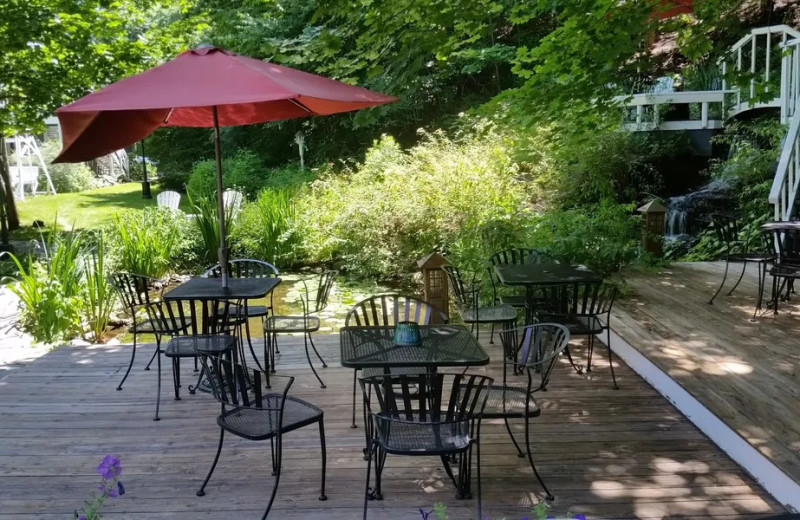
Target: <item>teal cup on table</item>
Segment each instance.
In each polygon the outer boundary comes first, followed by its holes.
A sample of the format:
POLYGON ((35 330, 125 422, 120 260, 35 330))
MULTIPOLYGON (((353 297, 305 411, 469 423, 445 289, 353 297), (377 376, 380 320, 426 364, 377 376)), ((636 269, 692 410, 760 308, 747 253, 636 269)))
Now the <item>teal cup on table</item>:
POLYGON ((394 344, 400 346, 411 346, 418 345, 422 342, 419 326, 416 322, 410 321, 402 321, 396 324, 393 340, 394 344))

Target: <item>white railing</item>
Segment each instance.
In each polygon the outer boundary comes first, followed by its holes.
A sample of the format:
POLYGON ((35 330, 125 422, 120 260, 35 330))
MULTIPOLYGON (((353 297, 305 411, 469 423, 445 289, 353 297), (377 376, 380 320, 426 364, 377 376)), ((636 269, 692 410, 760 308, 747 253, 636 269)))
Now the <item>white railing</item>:
POLYGON ((722 107, 727 93, 733 92, 718 90, 716 91, 692 91, 661 93, 650 93, 638 94, 624 98, 628 107, 635 107, 635 122, 631 121, 625 124, 626 129, 630 130, 647 131, 656 129, 667 130, 686 130, 713 129, 722 127, 722 107), (700 106, 700 118, 678 121, 660 121, 660 107, 676 105, 690 105, 695 104, 700 106), (719 117, 711 118, 709 109, 713 105, 719 105, 719 117))
POLYGON ((788 114, 789 124, 789 130, 786 135, 774 179, 769 194, 769 201, 775 208, 775 220, 790 220, 794 211, 794 204, 800 184, 800 104, 800 68, 798 64, 800 41, 796 40, 787 45, 787 51, 783 59, 791 62, 792 78, 782 78, 781 85, 786 85, 788 92, 787 99, 791 93, 791 101, 784 104, 781 108, 781 114, 788 114))
MULTIPOLYGON (((790 40, 800 39, 800 32, 786 25, 778 25, 753 29, 730 48, 729 54, 733 69, 739 73, 748 72, 751 77, 748 89, 735 88, 735 98, 727 115, 731 116, 752 108, 781 107, 781 120, 785 124, 790 116, 795 96, 790 94, 798 88, 797 73, 798 69, 796 59, 786 60, 786 53, 782 51, 779 90, 772 99, 757 103, 753 101, 757 96, 756 77, 761 77, 768 93, 770 80, 776 77, 777 71, 773 70, 773 58, 777 47, 785 51, 790 40)), ((723 91, 729 88, 726 81, 729 59, 722 61, 723 83, 723 91)))

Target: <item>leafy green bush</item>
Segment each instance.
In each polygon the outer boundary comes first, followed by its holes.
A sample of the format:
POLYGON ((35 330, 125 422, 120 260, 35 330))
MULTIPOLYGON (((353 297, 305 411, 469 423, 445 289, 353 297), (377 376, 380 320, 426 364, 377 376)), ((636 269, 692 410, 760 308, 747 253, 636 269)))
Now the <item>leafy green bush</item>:
POLYGON ((173 269, 173 258, 180 255, 184 243, 182 239, 186 225, 184 215, 152 207, 141 210, 132 210, 118 214, 111 226, 111 247, 117 266, 121 270, 157 278, 162 277, 173 269))
POLYGON ((298 190, 292 188, 268 189, 262 191, 255 201, 246 205, 237 218, 235 229, 231 236, 231 242, 236 243, 240 253, 246 257, 265 260, 278 265, 291 265, 297 257, 300 238, 293 227, 297 214, 295 198, 298 190))
MULTIPOLYGON (((56 141, 48 141, 42 145, 41 150, 44 159, 47 164, 48 172, 51 178, 54 187, 57 193, 67 193, 83 191, 92 189, 99 186, 93 172, 85 163, 64 163, 52 164, 52 160, 57 156, 60 151, 60 144, 56 141)), ((46 186, 46 179, 43 177, 39 180, 40 186, 46 186)))
POLYGON ((433 250, 449 251, 455 262, 482 269, 486 258, 499 247, 518 242, 530 214, 527 201, 528 184, 516 178, 517 166, 510 158, 511 142, 489 127, 450 139, 441 132, 423 133, 421 144, 404 152, 392 137, 384 137, 369 150, 364 162, 337 176, 328 174, 312 184, 312 189, 301 195, 298 201, 298 228, 309 260, 317 262, 334 259, 359 276, 387 276, 408 273, 415 268, 415 261, 433 250))
POLYGON ((19 259, 11 255, 19 271, 18 282, 10 285, 11 290, 19 297, 21 302, 20 323, 23 329, 32 335, 35 341, 53 344, 70 339, 81 332, 81 316, 83 289, 83 263, 80 259, 84 245, 83 235, 79 233, 60 234, 52 231, 43 241, 45 257, 41 263, 30 256, 25 267, 19 259))
MULTIPOLYGON (((266 171, 259 157, 253 152, 249 150, 239 150, 234 157, 223 160, 222 168, 223 174, 223 189, 236 189, 243 192, 250 199, 254 199, 258 193, 267 183, 266 171)), ((209 160, 196 163, 189 178, 187 185, 187 191, 197 195, 207 195, 216 191, 216 164, 214 160, 209 160)))
MULTIPOLYGON (((200 238, 197 258, 202 265, 207 266, 218 262, 218 252, 220 245, 220 231, 216 196, 210 195, 193 195, 189 192, 189 202, 195 213, 192 219, 192 229, 200 238)), ((235 236, 237 229, 234 212, 235 208, 228 206, 224 215, 227 237, 235 236)), ((229 237, 227 242, 229 249, 231 241, 229 237)))
POLYGON ((159 187, 163 190, 170 190, 180 192, 185 192, 187 189, 187 184, 190 177, 190 173, 180 172, 160 172, 158 179, 159 187))
POLYGON ((546 212, 539 215, 531 222, 527 243, 534 247, 545 250, 553 257, 564 263, 585 265, 602 276, 610 274, 636 259, 639 251, 640 223, 638 218, 631 215, 632 205, 620 205, 610 200, 605 200, 601 204, 591 207, 546 212))
POLYGON ((83 301, 83 314, 92 338, 96 342, 102 341, 108 324, 110 314, 116 300, 116 294, 108 281, 111 270, 107 262, 108 252, 106 241, 102 233, 98 237, 94 248, 84 256, 85 285, 83 301))

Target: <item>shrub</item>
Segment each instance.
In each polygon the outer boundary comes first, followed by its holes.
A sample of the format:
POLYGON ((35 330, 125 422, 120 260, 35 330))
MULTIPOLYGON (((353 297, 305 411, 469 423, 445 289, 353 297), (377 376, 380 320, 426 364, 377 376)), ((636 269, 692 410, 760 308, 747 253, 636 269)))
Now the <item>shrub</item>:
POLYGON ((106 242, 102 233, 98 237, 94 248, 84 256, 85 287, 83 300, 83 313, 93 340, 97 342, 103 341, 105 332, 117 295, 108 282, 110 271, 107 261, 108 254, 106 242))
MULTIPOLYGON (((220 231, 216 197, 212 196, 193 195, 189 192, 189 202, 195 213, 192 222, 192 228, 200 238, 197 254, 198 260, 205 265, 216 264, 218 260, 220 241, 220 231)), ((236 228, 234 218, 234 208, 231 206, 226 208, 225 219, 226 232, 228 237, 236 235, 236 228)))
POLYGON ((16 256, 11 256, 19 271, 18 283, 9 285, 11 289, 20 299, 20 323, 23 329, 32 335, 35 341, 53 344, 69 339, 81 332, 81 298, 83 289, 81 256, 83 245, 83 234, 77 233, 59 234, 53 230, 43 241, 45 257, 41 264, 29 256, 26 267, 16 256))
POLYGON ((183 215, 153 207, 149 207, 142 210, 132 210, 118 214, 111 225, 112 249, 118 269, 160 279, 174 268, 172 259, 180 254, 184 244, 182 237, 185 227, 183 215))
MULTIPOLYGON (((98 186, 97 181, 91 169, 84 163, 64 163, 52 164, 52 160, 57 156, 60 150, 60 144, 56 141, 48 141, 42 145, 41 150, 44 159, 47 164, 47 168, 55 189, 57 193, 66 193, 83 191, 92 189, 98 186)), ((39 182, 41 186, 46 186, 46 180, 43 175, 39 182)))
POLYGON ((312 184, 312 189, 300 196, 298 224, 308 258, 313 261, 337 260, 356 274, 367 277, 403 274, 415 269, 415 261, 433 250, 448 250, 457 262, 482 269, 486 258, 499 247, 517 242, 530 216, 527 201, 527 184, 516 178, 517 169, 509 154, 512 143, 491 128, 480 128, 475 132, 450 138, 439 132, 423 135, 421 144, 404 152, 392 137, 384 137, 369 150, 364 161, 338 176, 328 175, 312 184))
POLYGON ((231 241, 235 242, 244 256, 268 261, 277 265, 291 265, 297 258, 300 238, 293 227, 296 219, 296 205, 295 198, 297 190, 292 188, 268 189, 262 191, 254 202, 247 204, 238 217, 234 231, 231 235, 231 241))
MULTIPOLYGON (((254 199, 258 193, 267 183, 266 172, 260 159, 254 152, 247 150, 240 150, 233 157, 225 159, 222 166, 223 176, 223 189, 236 189, 243 192, 250 199, 254 199)), ((216 162, 212 160, 207 160, 195 164, 187 184, 187 190, 193 194, 205 196, 216 191, 216 162)))
POLYGON ((179 192, 186 192, 190 174, 183 172, 171 172, 167 173, 163 172, 159 174, 158 180, 159 186, 162 190, 171 190, 179 192))

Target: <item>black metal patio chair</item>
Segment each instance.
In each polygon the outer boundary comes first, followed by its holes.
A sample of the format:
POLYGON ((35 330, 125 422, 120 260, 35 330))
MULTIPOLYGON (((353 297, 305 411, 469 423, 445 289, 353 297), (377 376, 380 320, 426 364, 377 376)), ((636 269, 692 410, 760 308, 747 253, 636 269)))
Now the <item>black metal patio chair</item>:
POLYGON ((731 295, 738 286, 744 275, 748 263, 755 263, 758 268, 758 300, 753 317, 754 319, 761 307, 765 277, 767 272, 767 264, 773 261, 774 256, 770 251, 763 236, 754 225, 748 226, 744 229, 742 223, 734 217, 719 214, 715 214, 710 217, 713 230, 718 240, 723 244, 726 264, 721 283, 708 303, 712 304, 724 286, 731 262, 742 262, 742 270, 736 282, 727 294, 731 295), (756 250, 752 250, 752 244, 755 240, 759 245, 756 250))
POLYGON ((535 476, 545 492, 547 500, 553 500, 553 496, 545 484, 535 466, 530 445, 530 419, 541 415, 541 410, 533 394, 538 391, 545 390, 560 355, 567 347, 570 336, 568 329, 563 325, 552 323, 539 323, 503 333, 519 336, 521 340, 517 350, 520 354, 518 360, 505 358, 502 384, 493 384, 489 387, 487 402, 482 415, 483 419, 503 419, 507 430, 520 458, 527 455, 528 461, 535 476), (509 423, 509 419, 520 419, 524 420, 525 452, 524 454, 513 434, 509 423), (515 374, 524 372, 527 376, 526 386, 508 384, 506 365, 511 365, 515 374))
POLYGON ((272 376, 286 382, 281 392, 265 390, 269 375, 264 371, 248 368, 227 358, 200 351, 200 356, 213 393, 221 407, 221 412, 216 421, 220 428, 219 444, 209 472, 196 494, 202 496, 219 460, 226 432, 245 439, 257 441, 270 440, 272 473, 275 478, 267 507, 261 519, 266 519, 274 502, 282 471, 283 459, 283 436, 295 430, 317 423, 319 427, 321 451, 321 488, 319 500, 328 500, 325 491, 326 467, 326 449, 323 411, 309 402, 288 395, 295 377, 285 376, 272 376))
MULTIPOLYGON (((231 317, 238 307, 238 302, 220 301, 173 300, 153 302, 146 307, 152 325, 158 337, 171 336, 170 340, 162 347, 159 341, 156 352, 158 376, 156 409, 154 420, 159 421, 161 386, 161 354, 172 361, 172 369, 175 400, 180 400, 180 359, 185 358, 197 359, 199 350, 209 353, 229 355, 233 357, 233 352, 237 344, 237 340, 232 330, 235 325, 231 317), (201 311, 201 317, 197 315, 198 306, 201 311), (183 326, 187 322, 192 325, 188 328, 183 326)), ((196 384, 187 388, 190 394, 194 394, 205 373, 201 369, 196 384)))
POLYGON ((478 518, 481 519, 480 420, 493 379, 486 376, 436 373, 411 376, 400 375, 380 376, 359 379, 372 426, 372 436, 368 458, 363 519, 367 519, 367 506, 370 499, 382 499, 381 476, 385 465, 387 454, 413 456, 439 456, 449 477, 456 487, 458 498, 472 498, 471 483, 472 449, 476 447, 478 511, 478 518), (375 486, 370 488, 371 469, 375 464, 375 486), (458 474, 454 474, 451 463, 455 459, 458 474))
POLYGON ((266 365, 271 365, 273 373, 275 369, 275 353, 279 352, 277 340, 278 334, 302 333, 307 361, 314 375, 323 389, 327 387, 314 367, 309 351, 309 345, 325 369, 327 364, 319 353, 313 341, 312 334, 320 329, 321 323, 319 313, 327 307, 329 296, 338 271, 328 270, 321 273, 316 279, 315 286, 310 291, 307 280, 303 280, 304 291, 300 295, 300 299, 303 309, 302 315, 276 315, 268 316, 264 321, 264 330, 266 339, 265 348, 265 357, 270 356, 265 361, 266 365))
MULTIPOLYGON (((124 272, 118 272, 110 274, 108 279, 109 283, 115 290, 127 313, 132 318, 132 325, 127 329, 133 336, 132 352, 129 364, 122 379, 116 389, 120 391, 130 372, 135 359, 138 336, 142 334, 154 334, 156 338, 156 348, 144 370, 150 370, 150 365, 160 349, 161 335, 157 333, 147 315, 146 306, 160 300, 163 292, 163 285, 161 280, 137 274, 124 272), (158 297, 153 298, 149 292, 162 284, 158 297)), ((181 324, 184 329, 189 327, 188 321, 181 324)))
MULTIPOLYGON (((606 332, 606 344, 614 389, 619 389, 615 376, 610 341, 610 313, 618 292, 617 286, 601 282, 583 282, 534 287, 534 314, 538 322, 563 324, 568 328, 571 337, 588 336, 587 359, 586 371, 590 372, 595 339, 596 335, 606 332)), ((577 371, 581 372, 580 368, 576 366, 567 347, 565 351, 570 362, 577 371)))
POLYGON ((488 263, 487 268, 489 279, 491 286, 494 304, 507 304, 517 308, 524 308, 527 304, 526 295, 523 293, 510 295, 501 293, 500 289, 502 285, 496 276, 495 265, 514 265, 559 263, 555 259, 536 249, 515 248, 501 251, 491 256, 488 263))
POLYGON ((800 279, 800 229, 791 222, 784 223, 774 222, 763 225, 764 235, 769 238, 774 250, 774 264, 769 273, 773 279, 772 294, 769 305, 773 308, 773 313, 777 314, 779 300, 786 301, 791 300, 791 294, 795 292, 794 287, 795 281, 800 279))
MULTIPOLYGON (((348 312, 345 319, 345 326, 352 327, 392 327, 403 321, 413 321, 420 325, 428 325, 433 317, 437 315, 441 323, 448 323, 448 316, 427 302, 414 296, 398 294, 382 294, 370 297, 355 304, 348 312)), ((351 428, 356 428, 356 410, 358 370, 354 370, 353 381, 352 416, 352 423, 351 428)), ((390 373, 412 375, 424 371, 417 368, 393 368, 390 373)), ((363 377, 380 375, 384 372, 376 370, 364 370, 363 377)))
MULTIPOLYGON (((488 324, 492 326, 499 324, 505 329, 513 328, 517 318, 517 309, 507 304, 480 306, 481 285, 474 276, 470 282, 465 281, 460 270, 452 265, 446 265, 441 268, 447 273, 450 283, 450 288, 460 315, 464 323, 471 325, 479 340, 480 324, 488 324)), ((490 337, 491 344, 494 338, 490 337)))
MULTIPOLYGON (((266 304, 252 304, 245 299, 242 307, 237 310, 238 326, 244 329, 244 335, 240 333, 239 336, 242 341, 246 338, 252 356, 257 366, 262 370, 269 370, 266 343, 267 345, 267 336, 266 331, 263 332, 264 348, 264 365, 262 365, 255 353, 253 348, 249 323, 249 318, 261 317, 262 329, 265 321, 272 312, 273 302, 273 296, 270 292, 266 304)), ((275 278, 279 276, 279 268, 268 262, 255 259, 235 259, 229 261, 228 274, 230 278, 275 278)), ((202 276, 217 278, 221 278, 221 269, 219 263, 208 269, 202 276)))

